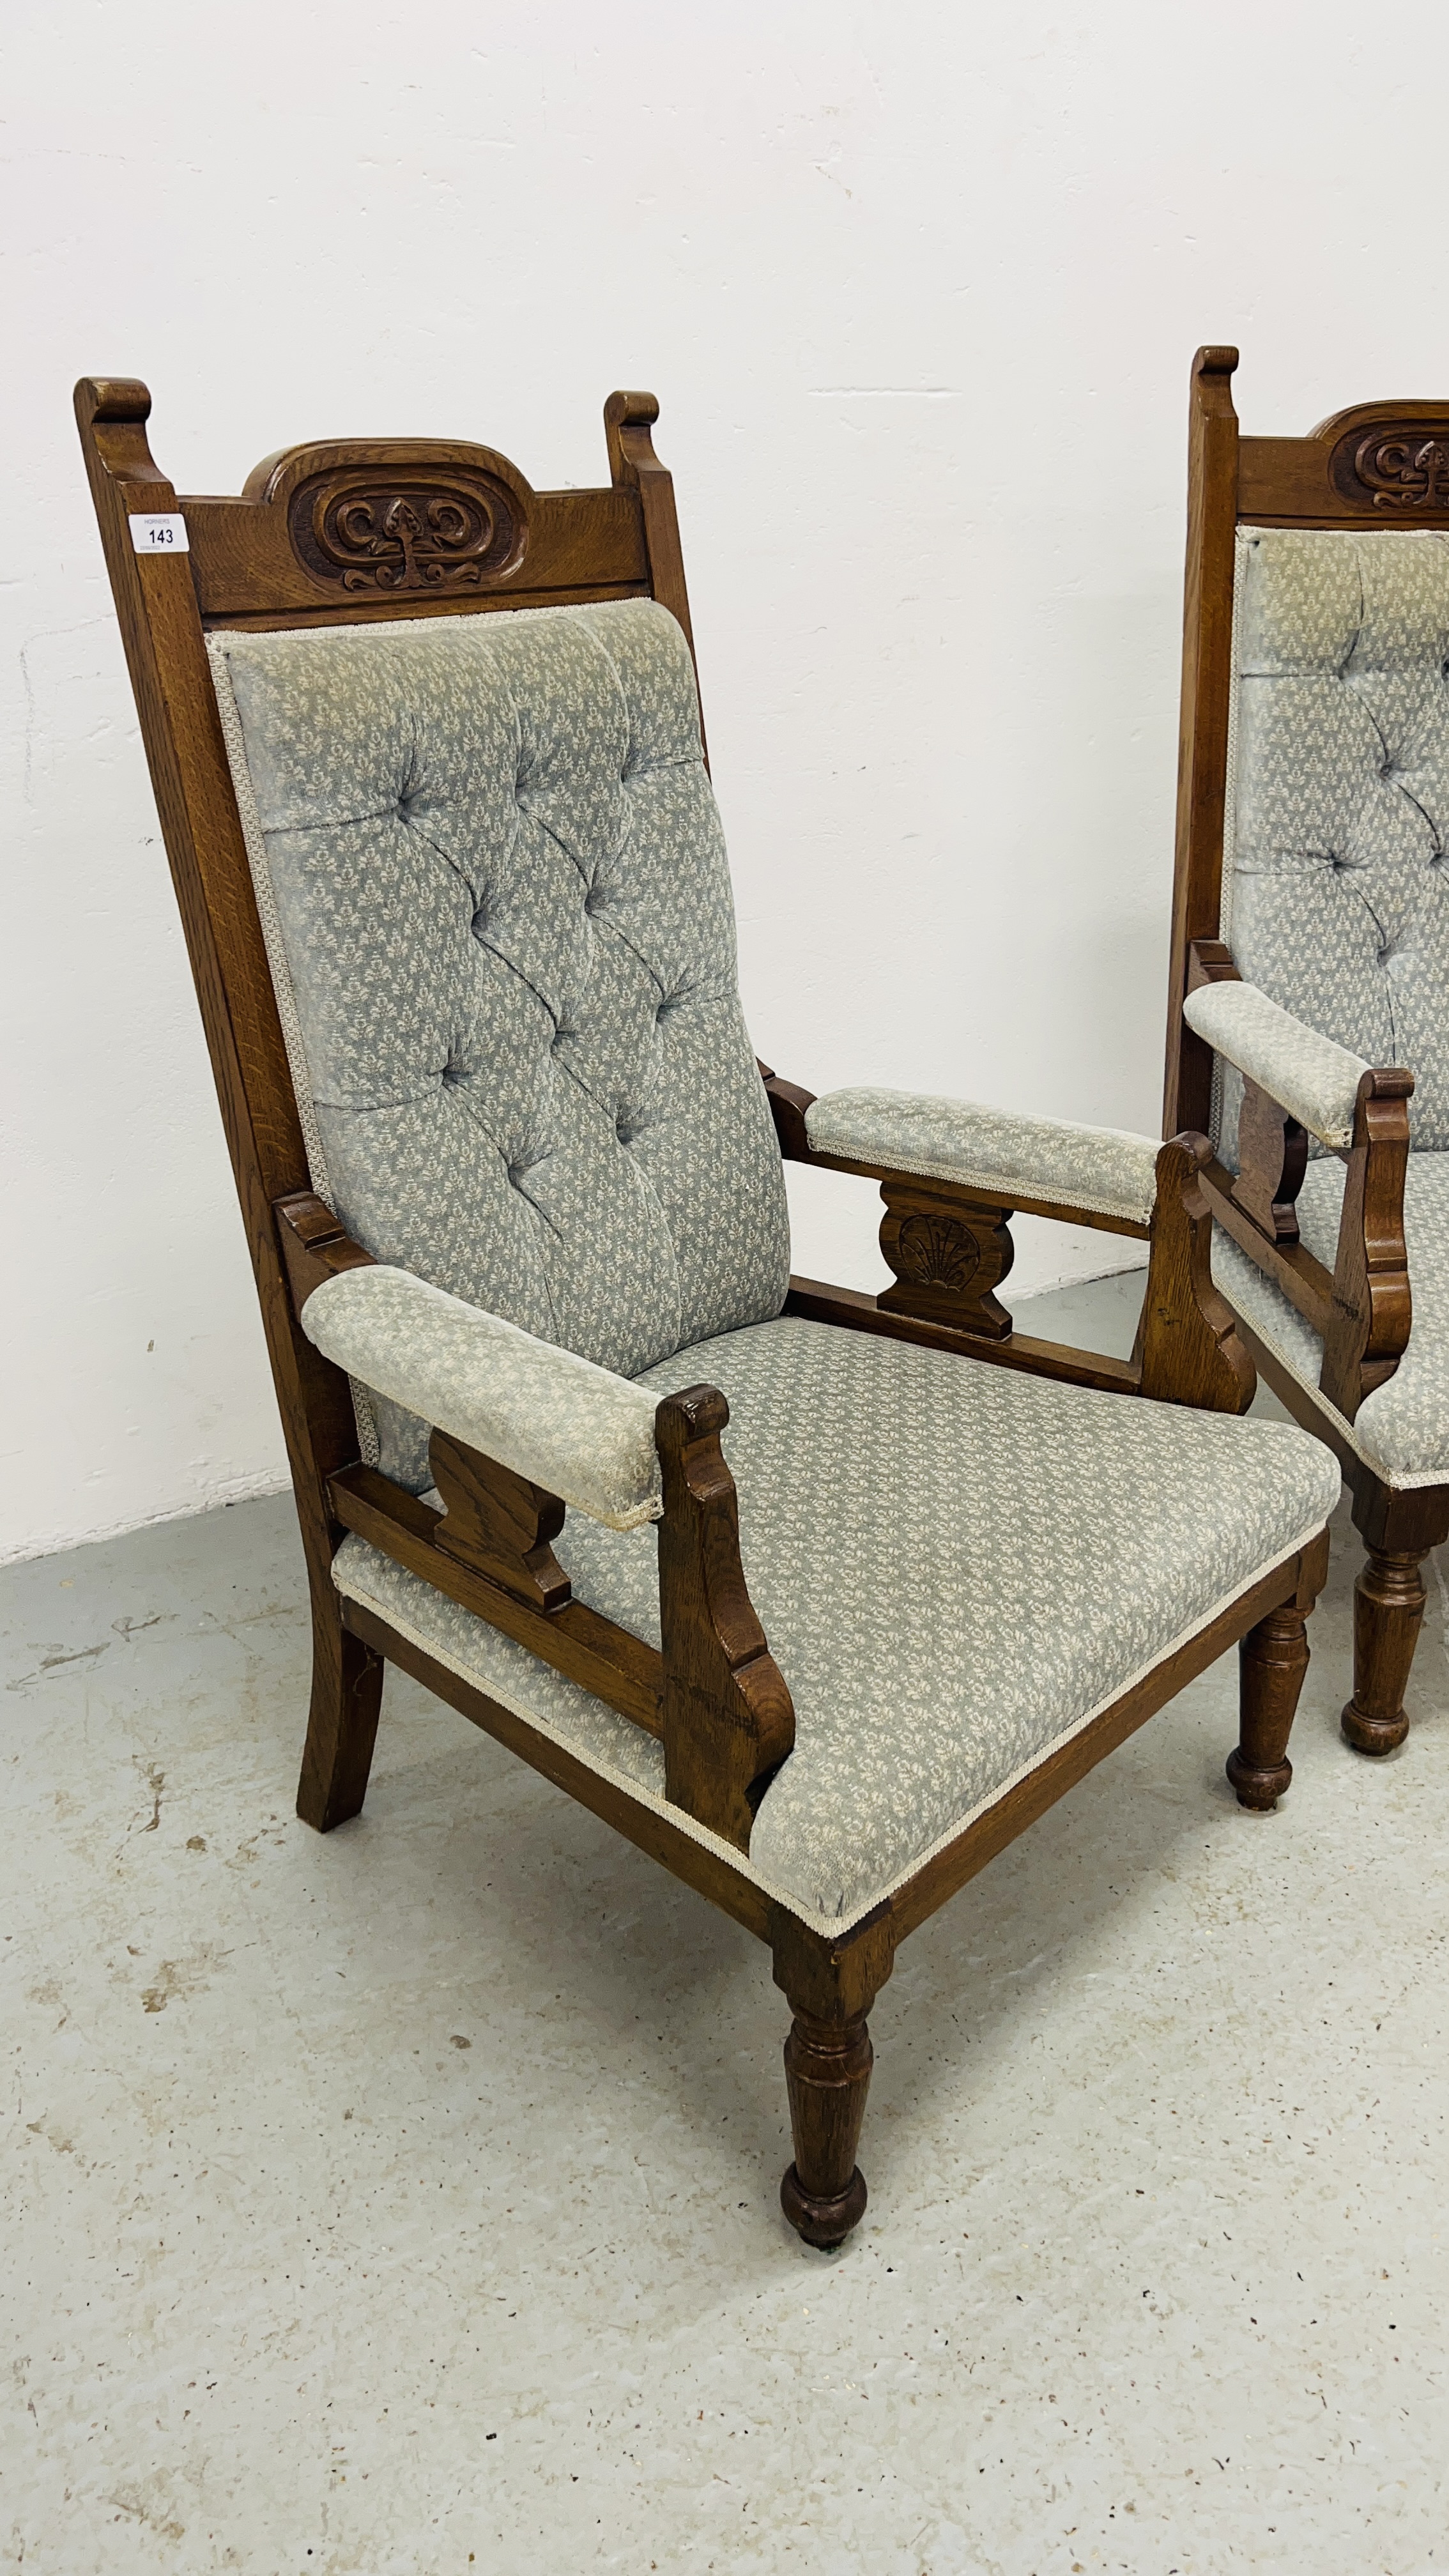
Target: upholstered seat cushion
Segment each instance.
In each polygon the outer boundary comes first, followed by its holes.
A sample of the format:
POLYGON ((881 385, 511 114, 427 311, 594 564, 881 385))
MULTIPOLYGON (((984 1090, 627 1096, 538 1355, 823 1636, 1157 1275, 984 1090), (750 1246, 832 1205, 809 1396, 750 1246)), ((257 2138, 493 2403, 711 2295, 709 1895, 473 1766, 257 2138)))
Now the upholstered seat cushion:
MULTIPOLYGON (((640 1381, 659 1394, 701 1381, 720 1385, 732 1406, 724 1447, 739 1487, 742 1552, 751 1592, 796 1705, 796 1748, 762 1799, 747 1866, 805 1915, 853 1918, 999 1791, 1321 1527, 1339 1495, 1338 1467, 1319 1444, 1295 1430, 1093 1392, 793 1318, 718 1336, 649 1371, 640 1381)), ((353 1537, 337 1558, 338 1585, 506 1705, 538 1722, 646 1798, 662 1796, 662 1755, 655 1741, 353 1537)), ((557 1547, 580 1598, 657 1643, 657 1535, 651 1527, 620 1535, 572 1513, 557 1547)))
MULTIPOLYGON (((1352 1426, 1318 1392, 1323 1343, 1292 1305, 1220 1228, 1214 1228, 1213 1273, 1226 1298, 1314 1397, 1329 1424, 1389 1485, 1407 1487, 1443 1482, 1449 1475, 1449 1153, 1420 1152, 1410 1154, 1405 1189, 1405 1228, 1413 1302, 1413 1323, 1409 1346, 1392 1377, 1363 1401, 1352 1426)), ((1336 1159, 1310 1163, 1297 1205, 1301 1237, 1307 1249, 1330 1270, 1335 1262, 1345 1169, 1336 1159)))

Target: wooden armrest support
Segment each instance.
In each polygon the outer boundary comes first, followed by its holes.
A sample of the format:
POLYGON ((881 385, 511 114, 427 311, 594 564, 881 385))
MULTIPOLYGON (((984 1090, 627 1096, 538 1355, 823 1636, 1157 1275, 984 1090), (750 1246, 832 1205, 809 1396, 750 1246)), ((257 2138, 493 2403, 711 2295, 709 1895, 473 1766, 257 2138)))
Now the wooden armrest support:
MULTIPOLYGON (((336 1518, 375 1548, 520 1644, 655 1737, 663 1735, 663 1660, 654 1648, 568 1595, 546 1610, 525 1600, 513 1584, 506 1585, 467 1552, 468 1531, 460 1530, 451 1499, 446 1516, 367 1465, 355 1465, 330 1478, 329 1495, 336 1518), (447 1545, 442 1533, 453 1522, 447 1545)), ((511 1472, 465 1452, 469 1466, 504 1478, 511 1472)))
MULTIPOLYGON (((1275 1244, 1298 1244, 1299 1234, 1295 1205, 1307 1165, 1308 1137, 1305 1128, 1257 1083, 1244 1074, 1242 1106, 1239 1117, 1239 1172, 1230 1185, 1237 1205, 1246 1211, 1259 1231, 1275 1244)), ((1192 941, 1188 953, 1187 991, 1190 995, 1208 985, 1243 980, 1230 949, 1220 940, 1192 941)))
POLYGON ((658 1539, 662 1653, 574 1599, 549 1543, 562 1527, 565 1507, 556 1498, 443 1434, 434 1433, 429 1460, 448 1509, 442 1514, 367 1466, 354 1466, 331 1479, 332 1506, 340 1522, 652 1734, 664 1744, 666 1797, 741 1850, 747 1850, 754 1812, 769 1781, 794 1744, 794 1708, 749 1597, 740 1562, 736 1489, 719 1446, 729 1407, 719 1391, 702 1386, 663 1399, 656 1416, 666 1498, 658 1539))
POLYGON ((1211 1209, 1199 1183, 1212 1149, 1200 1135, 1175 1138, 1158 1155, 1156 1203, 1151 1227, 1053 1202, 848 1162, 812 1152, 804 1126, 813 1095, 760 1067, 785 1157, 877 1178, 885 1206, 880 1248, 897 1281, 876 1299, 809 1280, 792 1280, 786 1311, 857 1329, 905 1338, 1071 1382, 1235 1413, 1247 1409, 1257 1378, 1226 1303, 1213 1288, 1210 1269, 1211 1209), (1011 1314, 994 1293, 1011 1270, 1014 1252, 1007 1221, 1015 1211, 1086 1224, 1151 1242, 1147 1286, 1136 1351, 1130 1364, 1014 1334, 1011 1314))
MULTIPOLYGON (((1294 1117, 1246 1076, 1239 1122, 1239 1172, 1235 1177, 1213 1160, 1204 1167, 1204 1192, 1223 1227, 1271 1278, 1324 1341, 1319 1389, 1350 1422, 1367 1395, 1390 1378, 1410 1340, 1412 1302, 1402 1201, 1410 1146, 1408 1107, 1415 1080, 1405 1068, 1373 1068, 1359 1081, 1346 1179, 1333 1273, 1301 1247, 1295 1204, 1307 1169, 1307 1133, 1294 1117)), ((1199 941, 1189 949, 1188 989, 1239 978, 1231 953, 1222 942, 1199 941)))
POLYGON ((664 1398, 656 1414, 656 1436, 663 1472, 665 1513, 658 1527, 661 1630, 663 1642, 666 1796, 742 1850, 747 1850, 755 1810, 771 1778, 794 1746, 793 1704, 749 1596, 740 1559, 736 1487, 721 1450, 720 1435, 729 1418, 727 1401, 714 1387, 697 1386, 664 1398))
MULTIPOLYGON (((866 1161, 820 1152, 810 1146, 805 1117, 817 1096, 801 1086, 783 1080, 757 1059, 784 1159, 879 1182, 888 1204, 914 1193, 969 1211, 989 1211, 992 1225, 1020 1213, 1147 1240, 1149 1224, 1129 1216, 1085 1208, 1044 1195, 1025 1192, 1015 1185, 995 1189, 984 1183, 898 1170, 881 1160, 866 1161)), ((1010 1256, 996 1278, 1003 1277, 1010 1266, 1010 1256)))
POLYGON ((1269 1240, 1279 1244, 1298 1244, 1300 1237, 1295 1205, 1308 1167, 1308 1131, 1255 1081, 1243 1075, 1243 1093, 1238 1125, 1239 1171, 1233 1186, 1235 1199, 1269 1240))
MULTIPOLYGON (((754 1812, 769 1780, 794 1745, 794 1709, 749 1598, 740 1559, 736 1489, 719 1445, 729 1408, 719 1391, 701 1386, 664 1399, 655 1415, 666 1505, 658 1536, 663 1654, 572 1597, 570 1580, 552 1550, 566 1518, 562 1499, 441 1430, 432 1432, 428 1463, 446 1509, 441 1513, 368 1465, 354 1463, 330 1478, 328 1492, 334 1519, 664 1742, 666 1796, 701 1823, 747 1851, 754 1812)), ((273 1208, 295 1309, 328 1280, 372 1261, 314 1192, 278 1200, 273 1208)))
POLYGON ((744 1851, 761 1795, 794 1743, 794 1707, 749 1598, 740 1560, 736 1489, 719 1445, 729 1408, 719 1391, 701 1386, 663 1399, 656 1418, 666 1497, 658 1544, 663 1654, 574 1598, 549 1543, 563 1525, 564 1505, 524 1479, 443 1434, 433 1433, 429 1462, 448 1509, 442 1514, 365 1464, 332 1477, 329 1494, 338 1521, 664 1743, 666 1795, 675 1805, 744 1851))
POLYGON ((571 1582, 553 1554, 551 1542, 563 1529, 567 1509, 561 1498, 448 1434, 435 1430, 429 1444, 429 1466, 446 1511, 435 1535, 438 1546, 535 1610, 550 1614, 571 1600, 571 1582))
POLYGON ((1320 1389, 1352 1421, 1363 1398, 1389 1379, 1410 1342, 1412 1299, 1402 1207, 1410 1146, 1408 1102, 1413 1090, 1413 1075, 1403 1069, 1375 1069, 1360 1081, 1341 1215, 1332 1292, 1332 1310, 1325 1333, 1320 1389))
POLYGON ((1213 1285, 1211 1274, 1212 1208, 1203 1186, 1203 1173, 1214 1165, 1208 1138, 1186 1132, 1163 1145, 1157 1160, 1157 1194, 1146 1290, 1134 1356, 1139 1372, 1139 1391, 1146 1397, 1232 1413, 1246 1412, 1256 1390, 1256 1373, 1226 1302, 1213 1285))

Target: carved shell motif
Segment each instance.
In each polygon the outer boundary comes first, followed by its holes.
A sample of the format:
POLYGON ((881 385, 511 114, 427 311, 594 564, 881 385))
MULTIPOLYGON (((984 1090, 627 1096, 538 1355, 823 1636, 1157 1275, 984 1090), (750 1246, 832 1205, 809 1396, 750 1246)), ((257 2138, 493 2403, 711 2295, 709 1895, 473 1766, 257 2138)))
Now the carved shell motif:
POLYGON ((515 496, 494 476, 459 468, 445 475, 416 469, 385 476, 372 467, 316 477, 299 487, 289 508, 289 526, 296 553, 314 577, 349 593, 428 594, 476 587, 513 569, 522 556, 527 527, 515 496))
POLYGON ((893 1263, 899 1275, 924 1286, 936 1286, 959 1292, 967 1288, 980 1265, 980 1249, 974 1236, 963 1223, 945 1215, 918 1213, 907 1218, 900 1224, 893 1263))

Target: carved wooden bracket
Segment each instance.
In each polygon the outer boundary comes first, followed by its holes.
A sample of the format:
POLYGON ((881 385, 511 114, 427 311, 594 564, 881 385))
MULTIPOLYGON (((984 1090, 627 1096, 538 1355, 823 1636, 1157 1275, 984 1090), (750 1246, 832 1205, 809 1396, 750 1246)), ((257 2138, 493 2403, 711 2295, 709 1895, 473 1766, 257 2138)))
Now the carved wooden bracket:
POLYGON ((1247 1411, 1256 1390, 1256 1371, 1237 1333, 1235 1317, 1211 1279, 1212 1211, 1199 1176, 1214 1161, 1208 1138, 1187 1132, 1163 1145, 1156 1162, 1156 1195, 1147 1286, 1134 1354, 1143 1396, 1237 1414, 1247 1411))
POLYGON ((1330 1313, 1326 1321, 1320 1388, 1349 1420, 1353 1420, 1364 1397, 1391 1376, 1410 1339, 1412 1303, 1402 1212, 1409 1146, 1408 1101, 1414 1088, 1413 1075, 1402 1068, 1367 1071, 1360 1081, 1341 1216, 1330 1313))
POLYGON ((1306 1129, 1253 1081, 1245 1076, 1238 1132, 1238 1176, 1234 1186, 1235 1200, 1274 1243, 1297 1243, 1300 1238, 1295 1206, 1307 1168, 1308 1140, 1306 1129))
POLYGON ((736 1487, 719 1446, 729 1407, 719 1390, 701 1385, 664 1398, 656 1412, 656 1439, 663 1473, 664 1517, 659 1526, 660 1607, 664 1670, 663 1732, 667 1798, 742 1850, 747 1850, 755 1810, 770 1778, 794 1746, 794 1708, 749 1596, 740 1559, 736 1487))
POLYGON ((571 1599, 571 1582, 553 1554, 551 1541, 561 1533, 567 1513, 563 1501, 521 1475, 439 1431, 432 1432, 428 1463, 446 1511, 434 1534, 434 1544, 461 1563, 479 1571, 529 1607, 552 1614, 571 1599))
POLYGON ((1012 1333, 1012 1316, 992 1293, 1013 1267, 1014 1247, 1009 1231, 1010 1209, 972 1202, 954 1190, 934 1190, 928 1182, 890 1180, 883 1182, 881 1194, 887 1211, 879 1232, 882 1252, 898 1283, 879 1297, 880 1308, 947 1324, 985 1339, 1002 1340, 1012 1333))

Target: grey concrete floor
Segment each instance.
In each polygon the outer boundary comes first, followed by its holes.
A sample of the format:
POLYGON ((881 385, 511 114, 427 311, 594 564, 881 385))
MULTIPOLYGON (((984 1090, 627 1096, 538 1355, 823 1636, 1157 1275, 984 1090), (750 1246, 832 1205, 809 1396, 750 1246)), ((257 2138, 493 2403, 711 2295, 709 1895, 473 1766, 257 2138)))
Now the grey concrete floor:
MULTIPOLYGON (((322 1841, 291 1814, 306 1697, 307 1619, 290 1501, 254 1503, 14 1569, 0 1577, 8 1827, 3 1916, 9 2099, 1 2311, 11 2391, 0 2453, 0 2564, 83 2576, 453 2576, 453 2571, 736 2570, 892 2576, 1045 2576, 1087 2570, 1413 2576, 1446 2565, 1444 1848, 1449 1817, 1449 1693, 1442 1591, 1434 1585, 1402 1754, 1369 1766, 1340 1743, 1354 1546, 1344 1521, 1294 1741, 1295 1787, 1273 1818, 1242 1815, 1221 1776, 1235 1721, 1232 1658, 1201 1679, 911 1940, 873 2018, 878 2061, 862 2156, 873 2196, 860 2236, 836 2259, 800 2247, 775 2205, 786 2148, 782 2002, 752 1941, 408 1681, 390 1678, 366 1817, 322 1841)), ((1035 1326, 1124 1347, 1140 1278, 1035 1304, 1035 1326)))

